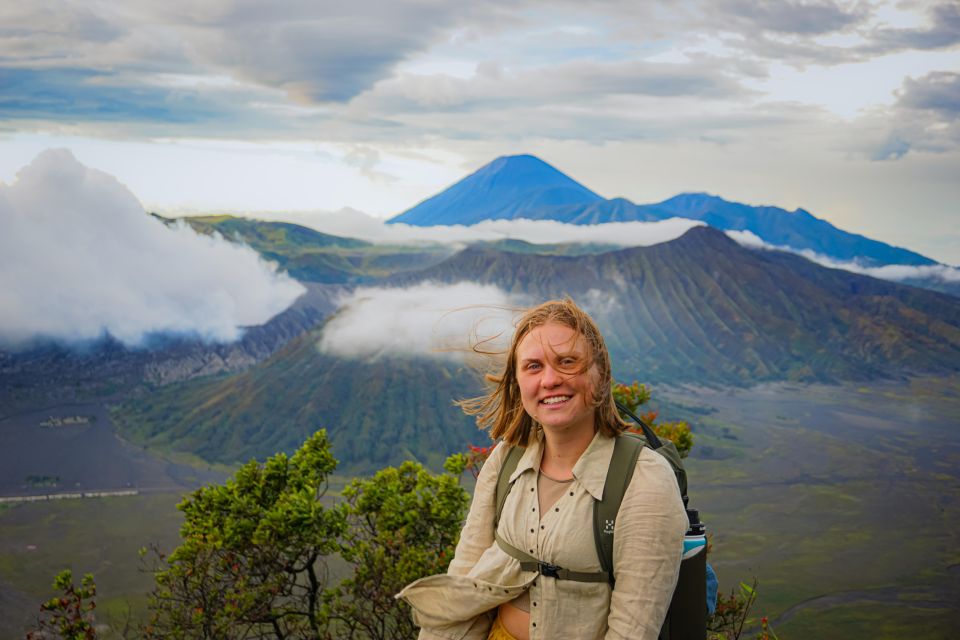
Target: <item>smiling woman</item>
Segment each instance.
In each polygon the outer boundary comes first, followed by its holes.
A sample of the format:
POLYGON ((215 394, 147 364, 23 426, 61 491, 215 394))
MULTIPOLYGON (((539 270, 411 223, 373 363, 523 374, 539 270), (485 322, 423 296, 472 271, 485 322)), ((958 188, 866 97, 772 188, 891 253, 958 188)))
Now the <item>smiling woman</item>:
POLYGON ((499 442, 478 477, 473 503, 447 574, 423 578, 409 585, 398 596, 410 604, 422 638, 463 638, 505 640, 538 638, 595 639, 657 638, 677 580, 684 535, 688 521, 671 467, 662 457, 643 447, 613 526, 613 576, 602 570, 591 525, 594 503, 602 497, 616 439, 625 427, 612 399, 610 359, 603 339, 593 320, 571 300, 545 302, 524 314, 518 323, 501 373, 488 377, 495 386, 489 394, 461 404, 499 442), (499 475, 512 448, 522 449, 515 471, 509 473, 510 493, 498 494, 499 475))

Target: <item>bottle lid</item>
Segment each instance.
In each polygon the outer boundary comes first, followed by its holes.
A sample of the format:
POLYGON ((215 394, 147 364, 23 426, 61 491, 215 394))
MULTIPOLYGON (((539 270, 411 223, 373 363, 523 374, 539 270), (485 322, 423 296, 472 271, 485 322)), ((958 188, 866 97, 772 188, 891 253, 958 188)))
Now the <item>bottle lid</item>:
POLYGON ((689 522, 689 528, 686 535, 688 536, 705 535, 705 524, 700 521, 698 509, 687 509, 686 511, 689 522))

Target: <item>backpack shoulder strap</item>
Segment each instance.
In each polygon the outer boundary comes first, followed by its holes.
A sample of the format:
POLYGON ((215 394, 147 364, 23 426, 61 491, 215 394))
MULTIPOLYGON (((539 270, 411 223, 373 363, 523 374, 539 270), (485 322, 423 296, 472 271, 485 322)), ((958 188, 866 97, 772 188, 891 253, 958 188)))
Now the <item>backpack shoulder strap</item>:
POLYGON ((496 489, 496 509, 494 523, 494 532, 496 532, 506 499, 513 485, 510 481, 511 476, 517 468, 520 459, 525 451, 524 448, 517 446, 511 446, 498 473, 496 489))
POLYGON ((620 412, 630 417, 641 429, 648 446, 667 460, 674 472, 677 480, 684 506, 688 505, 688 486, 686 474, 681 458, 673 442, 669 440, 660 440, 651 427, 619 401, 615 401, 616 406, 620 412))
POLYGON ((615 440, 614 449, 607 472, 603 492, 602 499, 594 502, 593 518, 595 543, 602 570, 609 574, 611 586, 615 579, 613 571, 613 538, 615 521, 624 495, 631 481, 636 463, 645 442, 642 438, 622 433, 615 440))

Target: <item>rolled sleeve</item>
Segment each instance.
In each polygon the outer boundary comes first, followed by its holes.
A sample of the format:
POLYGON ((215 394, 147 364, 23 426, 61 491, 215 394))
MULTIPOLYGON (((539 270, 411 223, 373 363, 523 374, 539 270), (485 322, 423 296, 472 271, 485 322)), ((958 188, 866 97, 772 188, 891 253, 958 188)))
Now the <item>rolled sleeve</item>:
POLYGON ((496 510, 496 487, 499 471, 509 448, 501 442, 495 448, 481 468, 478 478, 470 508, 455 551, 455 555, 446 572, 451 575, 466 575, 472 568, 483 554, 494 542, 493 524, 496 510))
POLYGON ((606 639, 657 639, 677 581, 682 554, 684 536, 688 526, 688 521, 674 474, 667 461, 646 447, 639 457, 633 478, 624 498, 616 520, 614 538, 614 572, 617 582, 612 592, 606 639))

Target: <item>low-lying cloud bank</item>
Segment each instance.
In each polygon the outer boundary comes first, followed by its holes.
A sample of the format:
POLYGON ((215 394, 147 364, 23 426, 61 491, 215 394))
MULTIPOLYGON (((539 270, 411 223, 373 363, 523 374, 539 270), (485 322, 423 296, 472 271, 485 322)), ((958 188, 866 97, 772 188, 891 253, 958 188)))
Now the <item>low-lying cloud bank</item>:
POLYGON ((515 310, 528 302, 505 292, 495 286, 466 282, 450 285, 426 282, 407 288, 361 287, 340 299, 340 310, 327 322, 317 346, 320 351, 336 356, 372 359, 396 356, 461 360, 479 341, 490 340, 484 346, 502 349, 512 333, 515 310))
POLYGON ((233 244, 218 237, 200 236, 184 224, 171 228, 145 213, 137 198, 113 176, 81 165, 68 150, 47 150, 19 172, 13 184, 0 186, 0 345, 14 348, 35 339, 82 341, 110 335, 129 345, 138 345, 148 334, 165 333, 189 334, 213 341, 229 341, 238 338, 244 326, 260 325, 289 306, 305 290, 301 285, 265 262, 250 248, 233 244))
POLYGON ((767 243, 750 231, 727 231, 727 235, 740 244, 749 248, 787 251, 801 256, 825 267, 844 270, 890 281, 900 282, 913 279, 937 280, 947 283, 960 283, 960 268, 940 264, 934 265, 887 265, 874 267, 866 266, 853 261, 842 261, 816 253, 808 249, 797 249, 792 247, 774 245, 767 243))
POLYGON ((345 209, 334 212, 292 214, 283 218, 329 234, 357 238, 380 244, 408 244, 414 242, 430 242, 452 244, 509 239, 517 239, 536 244, 583 243, 611 244, 625 247, 654 245, 676 239, 692 227, 704 225, 699 221, 677 218, 653 222, 623 222, 592 225, 574 225, 551 220, 489 220, 470 226, 459 225, 422 227, 403 224, 388 224, 384 221, 355 210, 345 209))

